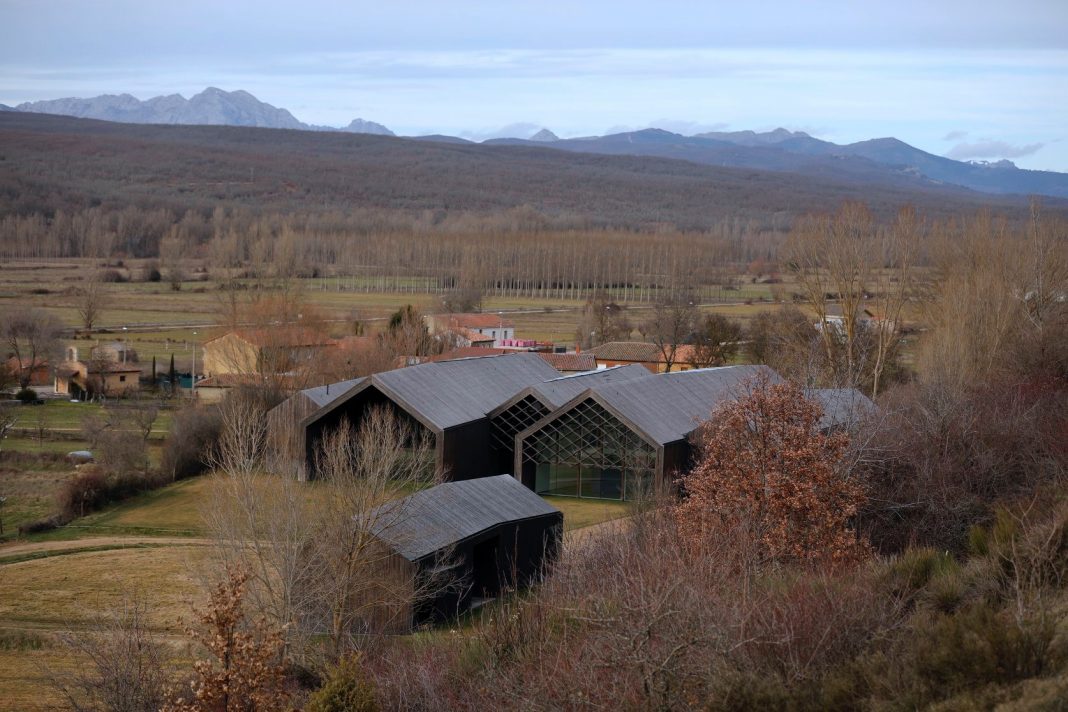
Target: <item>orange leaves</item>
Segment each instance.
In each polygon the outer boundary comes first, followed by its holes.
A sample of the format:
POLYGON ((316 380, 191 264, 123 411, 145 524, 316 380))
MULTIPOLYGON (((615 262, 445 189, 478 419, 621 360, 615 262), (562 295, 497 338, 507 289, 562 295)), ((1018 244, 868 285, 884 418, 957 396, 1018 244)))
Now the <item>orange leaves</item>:
POLYGON ((798 388, 788 384, 772 385, 762 378, 748 385, 745 396, 718 409, 700 434, 700 461, 682 481, 686 496, 676 511, 681 532, 694 544, 708 537, 746 537, 758 560, 751 564, 798 562, 837 564, 853 560, 868 551, 848 525, 864 498, 861 488, 838 471, 849 438, 843 433, 826 434, 819 430, 820 406, 807 400, 798 388))

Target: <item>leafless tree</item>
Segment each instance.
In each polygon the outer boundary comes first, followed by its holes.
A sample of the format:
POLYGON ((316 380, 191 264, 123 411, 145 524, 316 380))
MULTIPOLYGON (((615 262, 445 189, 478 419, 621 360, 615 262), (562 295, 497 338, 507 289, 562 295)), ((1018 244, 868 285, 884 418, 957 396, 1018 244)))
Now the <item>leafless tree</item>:
POLYGON ((229 473, 239 473, 245 475, 256 473, 261 466, 267 433, 266 407, 253 389, 234 389, 225 399, 220 407, 222 422, 222 428, 213 463, 216 469, 229 473))
POLYGON ((71 709, 78 712, 106 710, 110 712, 157 712, 163 702, 168 678, 166 671, 166 656, 163 646, 153 638, 147 618, 147 607, 137 599, 124 601, 118 610, 109 614, 93 629, 86 633, 62 633, 60 640, 87 662, 68 672, 45 671, 50 682, 62 695, 71 709))
POLYGON ((335 659, 371 636, 391 627, 439 579, 412 581, 387 565, 391 558, 370 532, 411 515, 405 508, 381 507, 433 479, 433 446, 385 410, 375 410, 356 428, 346 424, 324 439, 317 455, 321 480, 305 485, 290 477, 274 476, 248 469, 240 459, 237 467, 220 471, 214 495, 204 513, 222 559, 228 567, 239 566, 250 574, 249 602, 258 611, 285 629, 287 654, 299 658, 317 654, 311 641, 319 636, 326 641, 326 655, 335 659))
POLYGON ((656 344, 665 367, 665 372, 670 372, 678 360, 679 346, 685 343, 693 333, 698 316, 698 312, 693 295, 687 291, 673 295, 657 303, 654 309, 652 317, 643 325, 642 330, 645 337, 656 344))
POLYGON ((13 413, 7 412, 7 409, 0 409, 0 451, 2 451, 3 446, 3 442, 9 432, 14 428, 17 418, 13 413))
POLYGON ((740 324, 721 314, 711 313, 701 319, 693 338, 693 349, 687 361, 692 367, 701 368, 726 365, 738 351, 743 331, 740 324))
POLYGON ((111 296, 104 282, 95 276, 86 279, 78 295, 77 312, 82 326, 88 332, 92 332, 93 328, 98 324, 102 314, 109 306, 111 301, 111 296))
POLYGON ((867 386, 873 397, 878 394, 884 374, 898 345, 904 306, 913 297, 914 271, 918 240, 922 230, 912 208, 903 208, 891 228, 881 228, 864 204, 847 202, 834 215, 810 215, 798 221, 787 247, 788 259, 808 306, 813 310, 834 386, 867 386), (840 314, 830 313, 835 302, 840 307, 840 314))
POLYGON ((633 329, 625 308, 612 299, 607 293, 602 291, 594 294, 585 304, 576 334, 578 343, 585 348, 591 348, 603 343, 628 340, 633 329))
POLYGON ((358 646, 363 635, 392 630, 430 590, 443 582, 417 579, 390 565, 396 554, 383 546, 377 535, 399 526, 414 515, 397 497, 434 482, 434 453, 432 441, 383 408, 373 409, 365 418, 357 430, 346 422, 325 438, 317 455, 317 467, 327 491, 320 515, 319 533, 312 553, 317 564, 314 579, 309 581, 317 606, 311 613, 313 627, 328 636, 328 655, 336 661, 345 652, 358 646))
POLYGON ((58 337, 61 326, 59 320, 53 315, 41 309, 31 308, 27 309, 10 309, 0 316, 0 339, 13 358, 13 375, 20 388, 26 388, 30 386, 35 370, 48 363, 60 351, 58 337))

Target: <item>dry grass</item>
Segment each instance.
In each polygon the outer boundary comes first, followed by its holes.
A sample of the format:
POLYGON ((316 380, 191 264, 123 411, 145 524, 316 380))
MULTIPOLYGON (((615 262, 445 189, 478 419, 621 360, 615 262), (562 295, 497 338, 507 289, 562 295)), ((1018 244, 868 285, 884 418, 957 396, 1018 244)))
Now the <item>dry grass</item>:
POLYGON ((15 636, 28 635, 41 641, 40 648, 0 647, 0 710, 54 710, 61 701, 48 684, 46 668, 59 672, 75 667, 80 661, 71 651, 56 641, 50 634, 61 630, 80 630, 92 627, 103 611, 114 610, 124 597, 136 592, 149 601, 149 624, 163 638, 176 643, 181 642, 181 618, 189 619, 190 604, 200 599, 200 589, 190 572, 204 554, 201 547, 173 546, 147 549, 117 549, 105 551, 73 553, 35 560, 0 565, 0 635, 15 636))

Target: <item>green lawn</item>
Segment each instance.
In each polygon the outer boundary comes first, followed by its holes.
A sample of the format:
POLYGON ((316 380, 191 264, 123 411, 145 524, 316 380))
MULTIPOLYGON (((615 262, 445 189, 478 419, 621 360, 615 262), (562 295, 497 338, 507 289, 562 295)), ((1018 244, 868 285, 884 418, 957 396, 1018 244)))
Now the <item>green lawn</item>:
MULTIPOLYGON (((64 399, 49 399, 42 405, 19 405, 11 408, 17 419, 15 425, 16 430, 35 430, 41 426, 48 430, 64 433, 80 433, 85 419, 93 415, 99 415, 105 407, 97 403, 83 402, 74 402, 64 399)), ((152 428, 152 439, 163 438, 169 430, 172 414, 171 410, 165 407, 160 409, 152 428)), ((114 401, 115 405, 122 406, 126 401, 114 401)))

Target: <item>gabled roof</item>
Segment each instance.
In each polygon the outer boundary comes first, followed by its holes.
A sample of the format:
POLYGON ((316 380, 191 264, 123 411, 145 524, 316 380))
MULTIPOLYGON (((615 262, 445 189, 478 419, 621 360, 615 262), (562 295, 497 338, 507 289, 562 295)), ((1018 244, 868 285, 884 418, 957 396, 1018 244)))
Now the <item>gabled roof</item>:
POLYGON ((489 412, 527 386, 559 376, 558 372, 536 354, 523 352, 501 355, 425 363, 373 375, 349 389, 343 397, 337 398, 304 421, 309 425, 367 388, 375 387, 427 426, 440 431, 484 418, 489 412))
MULTIPOLYGON (((661 363, 665 360, 662 351, 656 344, 645 342, 609 342, 600 345, 590 350, 598 361, 623 361, 643 363, 661 363)), ((692 357, 694 350, 690 345, 681 344, 676 346, 674 363, 685 363, 692 357)))
POLYGON ((352 388, 367 379, 364 378, 357 378, 301 390, 300 394, 306 397, 316 405, 320 407, 325 406, 344 395, 352 388))
POLYGON ((560 407, 576 396, 588 389, 645 378, 652 378, 656 376, 637 363, 609 368, 561 376, 533 386, 529 389, 539 395, 542 401, 553 408, 560 407))
POLYGON ((562 371, 576 372, 581 371, 591 371, 596 369, 596 359, 594 355, 588 352, 576 353, 561 353, 539 352, 539 355, 557 370, 562 371))
POLYGON ((743 383, 765 372, 771 383, 782 382, 781 377, 766 366, 729 366, 661 374, 650 374, 649 377, 598 386, 575 398, 570 402, 577 403, 591 396, 617 414, 652 441, 661 446, 683 439, 709 417, 719 404, 738 395, 743 383))
POLYGON ((365 516, 372 533, 394 551, 406 559, 413 562, 504 523, 554 515, 562 518, 561 513, 509 474, 441 484, 385 504, 365 516))

